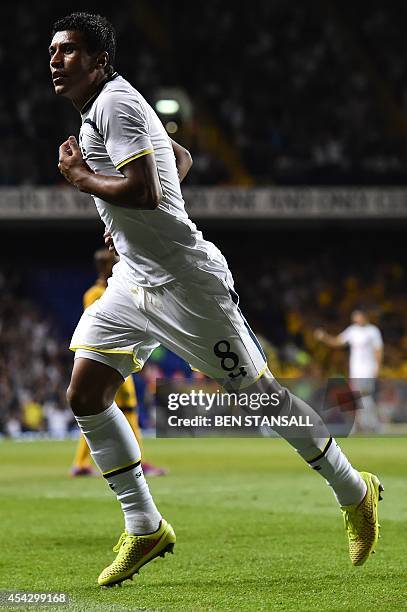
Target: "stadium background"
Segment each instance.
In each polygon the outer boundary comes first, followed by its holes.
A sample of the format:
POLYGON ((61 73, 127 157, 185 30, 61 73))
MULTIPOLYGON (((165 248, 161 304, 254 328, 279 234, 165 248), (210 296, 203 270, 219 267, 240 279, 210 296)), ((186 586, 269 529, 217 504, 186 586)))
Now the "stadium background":
MULTIPOLYGON (((153 104, 170 98, 177 105, 160 114, 172 136, 190 149, 195 163, 185 183, 188 208, 207 237, 220 246, 229 262, 247 319, 266 342, 272 371, 283 377, 346 375, 347 351, 332 351, 316 344, 311 331, 320 325, 335 333, 346 327, 352 308, 363 304, 383 332, 385 343, 384 378, 403 378, 407 373, 407 315, 405 230, 407 221, 406 158, 406 41, 397 23, 407 10, 403 3, 357 2, 345 8, 334 2, 260 2, 245 7, 216 1, 179 7, 176 2, 125 2, 118 6, 88 3, 85 9, 101 11, 116 24, 118 39, 117 67, 153 104)), ((0 103, 1 158, 0 163, 0 219, 2 228, 0 278, 0 432, 11 435, 48 428, 40 414, 66 410, 64 395, 72 359, 65 346, 81 312, 82 294, 94 280, 93 252, 102 245, 103 229, 90 207, 83 213, 57 169, 58 144, 79 128, 77 113, 68 102, 54 97, 48 71, 47 49, 50 25, 62 10, 46 1, 32 10, 28 2, 7 3, 3 11, 0 63, 6 85, 0 103)), ((152 389, 155 376, 189 375, 188 366, 162 348, 137 379, 143 425, 151 424, 143 401, 145 389, 152 389)), ((406 393, 397 385, 384 393, 388 421, 406 393)), ((79 3, 71 3, 70 9, 85 8, 79 3)))
MULTIPOLYGON (((405 606, 406 440, 398 436, 342 439, 341 445, 357 468, 377 472, 386 486, 381 510, 382 536, 377 553, 362 570, 349 565, 345 534, 330 490, 313 471, 309 472, 283 441, 272 439, 145 439, 148 459, 169 469, 169 475, 148 482, 160 510, 171 520, 177 532, 176 555, 169 561, 156 560, 120 590, 98 591, 94 579, 107 561, 121 526, 120 509, 100 478, 74 479, 67 477, 77 440, 59 440, 72 425, 64 397, 73 357, 66 345, 81 312, 83 294, 95 278, 92 256, 102 244, 103 228, 95 215, 91 198, 77 196, 56 170, 58 146, 68 135, 78 133, 80 118, 68 102, 55 98, 48 70, 49 32, 54 19, 75 9, 99 12, 113 21, 118 33, 117 68, 154 104, 159 100, 175 100, 162 118, 173 138, 190 149, 195 163, 185 183, 186 206, 207 237, 217 243, 228 258, 247 319, 266 344, 272 371, 282 377, 321 378, 346 374, 347 351, 330 351, 314 343, 312 330, 319 325, 336 334, 347 325, 352 308, 363 303, 384 334, 385 348, 380 390, 381 414, 389 427, 406 420, 407 330, 406 228, 407 220, 407 73, 406 5, 399 0, 341 3, 337 0, 262 0, 246 3, 212 0, 191 3, 159 0, 53 3, 3 2, 0 24, 0 65, 3 85, 0 100, 0 458, 1 472, 0 589, 67 592, 72 600, 69 610, 257 610, 399 610, 405 606)), ((142 425, 150 427, 153 417, 155 376, 191 376, 185 363, 161 349, 137 378, 142 425)))

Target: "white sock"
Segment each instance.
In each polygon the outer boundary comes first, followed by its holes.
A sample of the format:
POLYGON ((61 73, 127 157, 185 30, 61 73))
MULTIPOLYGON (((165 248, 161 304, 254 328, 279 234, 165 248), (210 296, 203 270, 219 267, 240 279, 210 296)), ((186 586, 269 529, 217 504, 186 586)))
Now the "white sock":
POLYGON ((109 408, 101 413, 94 415, 75 417, 89 445, 93 459, 111 488, 115 493, 124 513, 126 532, 135 535, 141 535, 154 532, 159 528, 161 516, 156 507, 151 495, 141 467, 141 454, 139 446, 131 427, 121 410, 113 403, 109 408))
POLYGON ((366 485, 358 471, 354 469, 335 441, 331 437, 327 428, 319 415, 304 401, 280 386, 268 369, 265 374, 256 384, 257 390, 271 392, 278 392, 280 396, 280 402, 278 408, 278 415, 292 417, 308 417, 313 426, 308 428, 288 428, 278 427, 272 428, 291 445, 311 467, 321 474, 332 488, 338 502, 341 506, 359 504, 362 500, 366 493, 366 485))
POLYGON ((329 438, 327 443, 321 454, 312 460, 306 459, 312 468, 320 473, 327 481, 332 488, 339 504, 343 506, 359 504, 365 496, 367 488, 365 483, 358 471, 354 469, 336 442, 333 438, 329 438))

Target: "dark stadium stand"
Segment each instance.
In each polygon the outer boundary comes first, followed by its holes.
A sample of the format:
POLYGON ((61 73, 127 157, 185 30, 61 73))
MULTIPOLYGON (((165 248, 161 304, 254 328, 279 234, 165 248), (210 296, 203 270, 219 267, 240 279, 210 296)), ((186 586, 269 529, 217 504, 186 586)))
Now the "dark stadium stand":
MULTIPOLYGON (((189 182, 193 184, 226 184, 230 183, 285 184, 405 183, 407 178, 405 167, 407 121, 404 113, 406 104, 406 41, 399 23, 406 15, 406 5, 399 0, 385 4, 378 1, 347 4, 314 0, 306 5, 298 1, 286 3, 280 1, 239 5, 213 0, 198 6, 192 2, 179 8, 178 2, 141 1, 127 7, 87 3, 87 9, 104 13, 116 25, 119 42, 117 69, 136 85, 150 101, 162 87, 181 87, 191 99, 193 114, 174 136, 191 148, 195 161, 189 182)), ((63 138, 78 131, 79 117, 68 103, 55 98, 48 73, 47 49, 52 21, 62 13, 59 6, 44 2, 30 12, 30 4, 25 0, 17 5, 5 4, 0 29, 0 62, 3 78, 7 84, 0 103, 0 132, 2 139, 0 185, 62 184, 56 166, 57 148, 63 138)), ((69 9, 82 8, 82 3, 72 2, 69 9)))

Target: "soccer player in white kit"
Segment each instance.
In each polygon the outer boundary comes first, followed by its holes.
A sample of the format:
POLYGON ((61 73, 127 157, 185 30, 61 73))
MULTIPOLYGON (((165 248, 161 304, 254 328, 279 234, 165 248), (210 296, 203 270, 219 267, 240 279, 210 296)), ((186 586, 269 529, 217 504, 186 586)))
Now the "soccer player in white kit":
POLYGON ((322 330, 316 330, 315 335, 317 339, 334 348, 348 345, 350 349, 349 360, 349 377, 352 388, 361 394, 361 399, 358 403, 358 409, 355 414, 355 424, 360 430, 376 432, 380 430, 380 422, 377 412, 377 407, 373 398, 383 357, 383 341, 381 333, 378 327, 370 323, 366 312, 360 308, 352 312, 351 317, 352 324, 337 336, 333 336, 322 330))
POLYGON ((98 576, 100 586, 112 586, 132 577, 143 565, 173 549, 176 540, 174 530, 161 515, 151 496, 140 465, 140 449, 129 424, 114 402, 117 389, 128 375, 141 369, 154 348, 161 343, 188 361, 191 365, 230 389, 247 389, 279 395, 279 415, 310 418, 314 425, 301 430, 276 429, 297 451, 306 462, 326 479, 342 509, 348 534, 350 555, 353 565, 363 565, 376 545, 378 537, 377 508, 381 486, 377 477, 369 473, 355 471, 315 411, 278 384, 268 369, 261 346, 240 311, 231 273, 221 252, 203 237, 186 213, 180 185, 191 164, 189 153, 170 139, 154 111, 137 90, 113 69, 116 41, 113 26, 101 16, 77 12, 54 23, 49 51, 51 73, 56 94, 69 98, 82 116, 79 144, 72 135, 59 149, 59 169, 67 180, 81 191, 92 195, 101 218, 112 238, 120 258, 103 296, 84 312, 72 339, 71 348, 76 351, 72 377, 67 396, 78 423, 88 442, 93 458, 119 501, 124 514, 125 530, 115 548, 117 558, 98 576))

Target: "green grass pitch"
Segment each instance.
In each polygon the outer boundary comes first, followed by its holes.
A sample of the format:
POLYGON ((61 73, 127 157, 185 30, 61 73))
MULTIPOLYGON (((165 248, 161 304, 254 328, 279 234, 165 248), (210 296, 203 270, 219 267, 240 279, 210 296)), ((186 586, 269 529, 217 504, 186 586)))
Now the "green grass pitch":
POLYGON ((174 554, 155 560, 142 569, 133 582, 126 581, 122 588, 102 590, 95 585, 98 573, 114 556, 111 550, 123 529, 120 507, 101 478, 72 479, 67 476, 75 442, 0 442, 1 486, 1 530, 0 589, 32 591, 66 591, 71 597, 70 607, 48 607, 43 609, 78 611, 170 610, 288 610, 292 611, 397 610, 407 608, 407 569, 406 552, 407 490, 406 486, 407 440, 402 438, 344 440, 341 445, 356 467, 377 473, 385 485, 384 500, 380 505, 381 538, 377 552, 364 567, 354 568, 350 565, 342 519, 332 493, 319 475, 308 468, 288 445, 281 440, 259 439, 190 439, 146 441, 147 454, 155 463, 167 466, 172 471, 168 477, 149 480, 160 512, 174 525, 178 539, 174 554))

